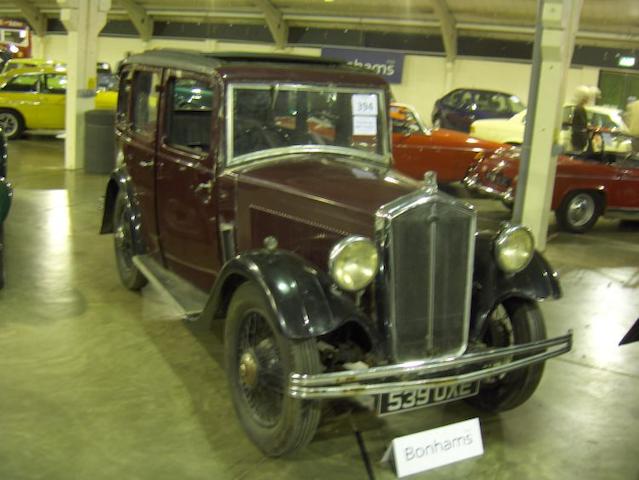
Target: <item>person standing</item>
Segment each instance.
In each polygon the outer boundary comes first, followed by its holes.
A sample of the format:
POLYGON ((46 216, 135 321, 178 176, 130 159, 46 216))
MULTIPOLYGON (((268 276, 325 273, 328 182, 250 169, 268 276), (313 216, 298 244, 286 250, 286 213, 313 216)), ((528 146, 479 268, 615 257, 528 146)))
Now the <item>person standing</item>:
POLYGON ((581 152, 587 149, 588 143, 588 121, 585 106, 591 99, 591 91, 586 87, 579 87, 575 94, 575 105, 572 118, 571 142, 575 152, 581 152))

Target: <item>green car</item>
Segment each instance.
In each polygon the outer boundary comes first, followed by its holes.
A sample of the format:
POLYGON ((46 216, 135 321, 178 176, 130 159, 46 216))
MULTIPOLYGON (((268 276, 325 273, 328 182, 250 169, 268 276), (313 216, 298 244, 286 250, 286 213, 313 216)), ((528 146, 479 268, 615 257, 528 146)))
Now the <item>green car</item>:
POLYGON ((12 190, 11 186, 6 179, 7 157, 7 147, 5 134, 0 131, 0 288, 4 287, 4 226, 3 228, 4 221, 8 215, 10 209, 12 197, 12 190))

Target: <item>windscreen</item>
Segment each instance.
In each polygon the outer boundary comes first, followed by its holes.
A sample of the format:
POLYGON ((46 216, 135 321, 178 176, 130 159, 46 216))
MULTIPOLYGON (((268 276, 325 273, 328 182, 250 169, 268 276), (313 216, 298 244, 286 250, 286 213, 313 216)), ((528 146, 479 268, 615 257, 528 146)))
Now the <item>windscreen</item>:
POLYGON ((232 87, 231 104, 228 108, 232 110, 229 144, 229 165, 242 163, 261 156, 264 152, 275 153, 275 149, 302 150, 306 147, 315 147, 319 150, 341 151, 376 161, 386 161, 388 151, 385 118, 386 113, 383 92, 378 90, 367 91, 333 88, 284 86, 280 85, 264 86, 237 86, 232 87))

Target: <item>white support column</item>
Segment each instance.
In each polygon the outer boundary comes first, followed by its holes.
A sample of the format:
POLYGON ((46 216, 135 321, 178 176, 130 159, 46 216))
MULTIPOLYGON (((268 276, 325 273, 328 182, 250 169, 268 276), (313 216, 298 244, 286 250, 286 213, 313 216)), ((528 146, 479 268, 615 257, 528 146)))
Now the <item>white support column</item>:
POLYGON ((153 19, 148 15, 146 10, 134 0, 119 0, 120 5, 125 9, 128 15, 138 32, 142 41, 146 43, 150 41, 153 31, 153 19))
POLYGON ((61 19, 67 30, 68 57, 67 66, 67 85, 65 126, 66 130, 65 149, 65 168, 70 170, 83 168, 84 164, 83 152, 84 128, 84 113, 94 108, 95 99, 97 51, 98 34, 106 23, 107 15, 111 5, 111 0, 57 0, 61 10, 61 19))
POLYGON ((447 92, 453 89, 454 81, 454 61, 446 60, 445 69, 445 91, 447 92))
POLYGON ((13 3, 18 9, 22 15, 29 23, 33 32, 42 39, 46 33, 46 16, 35 6, 31 0, 14 0, 13 3))
POLYGON ((32 32, 36 35, 37 39, 34 43, 37 47, 36 49, 32 49, 32 55, 36 58, 44 58, 44 45, 46 32, 47 22, 46 16, 33 4, 31 0, 14 0, 13 3, 17 7, 21 14, 27 21, 31 27, 32 32))
POLYGON ((454 80, 454 64, 457 53, 457 23, 449 8, 445 0, 431 0, 431 4, 434 11, 440 22, 442 38, 446 55, 445 76, 445 91, 449 91, 453 88, 454 80))
MULTIPOLYGON (((570 63, 583 0, 538 0, 543 2, 542 18, 537 20, 542 23, 539 75, 537 96, 534 106, 529 105, 533 118, 529 116, 527 128, 532 125, 533 131, 527 172, 520 172, 520 176, 525 182, 518 194, 523 194, 523 202, 521 210, 521 219, 517 218, 517 207, 515 218, 532 230, 538 249, 544 250, 546 246, 548 221, 556 171, 561 110, 565 87, 565 74, 570 63)), ((526 161, 521 163, 524 170, 526 161)))

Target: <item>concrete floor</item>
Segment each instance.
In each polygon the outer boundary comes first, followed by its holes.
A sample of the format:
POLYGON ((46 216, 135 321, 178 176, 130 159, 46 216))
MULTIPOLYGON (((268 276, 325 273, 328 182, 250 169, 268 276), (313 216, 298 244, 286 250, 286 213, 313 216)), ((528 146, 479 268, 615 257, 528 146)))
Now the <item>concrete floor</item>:
MULTIPOLYGON (((181 320, 178 312, 149 286, 139 295, 121 288, 115 270, 111 237, 98 235, 101 199, 106 177, 62 170, 63 142, 35 137, 10 143, 9 176, 15 187, 15 203, 6 227, 7 286, 0 294, 0 479, 172 479, 365 479, 366 475, 347 414, 335 415, 324 424, 310 448, 293 458, 273 460, 264 458, 245 437, 234 415, 225 383, 219 338, 181 320)), ((617 347, 619 339, 639 315, 639 226, 619 227, 619 222, 603 221, 588 235, 552 234, 546 254, 561 274, 565 299, 542 304, 551 336, 573 328, 576 340, 572 353, 549 362, 539 391, 525 406, 500 415, 485 415, 461 402, 382 419, 358 412, 353 419, 363 434, 378 480, 395 478, 389 468, 378 463, 392 438, 479 416, 486 454, 416 477, 434 479, 638 479, 639 471, 639 344, 617 347)), ((497 217, 507 213, 497 202, 479 200, 480 210, 497 217)))

